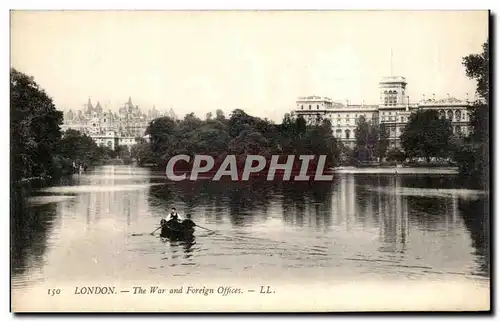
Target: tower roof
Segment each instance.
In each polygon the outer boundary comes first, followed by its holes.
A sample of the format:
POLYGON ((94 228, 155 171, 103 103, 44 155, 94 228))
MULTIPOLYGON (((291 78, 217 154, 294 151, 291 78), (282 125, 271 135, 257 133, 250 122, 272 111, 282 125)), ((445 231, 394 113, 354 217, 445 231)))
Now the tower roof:
POLYGON ((380 80, 379 84, 407 84, 406 79, 405 77, 399 76, 387 76, 389 77, 384 77, 380 80))

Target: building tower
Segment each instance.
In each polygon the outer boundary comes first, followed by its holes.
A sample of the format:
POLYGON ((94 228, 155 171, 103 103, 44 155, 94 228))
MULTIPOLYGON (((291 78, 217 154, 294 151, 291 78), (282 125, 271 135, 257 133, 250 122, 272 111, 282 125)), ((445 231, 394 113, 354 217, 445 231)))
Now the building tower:
POLYGON ((405 78, 400 76, 393 76, 389 77, 385 77, 379 82, 380 96, 380 106, 403 106, 405 103, 405 99, 406 95, 405 92, 407 83, 405 78))

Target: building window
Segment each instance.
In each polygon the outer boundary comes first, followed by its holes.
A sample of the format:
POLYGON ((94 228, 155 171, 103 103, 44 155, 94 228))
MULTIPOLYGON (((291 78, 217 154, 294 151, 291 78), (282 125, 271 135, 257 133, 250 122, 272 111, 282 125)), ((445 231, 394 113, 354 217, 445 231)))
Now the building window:
POLYGON ((393 113, 390 112, 387 114, 391 115, 393 113))
POLYGON ((104 119, 104 122, 106 122, 106 119, 104 119))
POLYGON ((345 137, 346 139, 350 139, 350 131, 351 130, 347 129, 345 131, 345 137))
POLYGON ((338 114, 337 117, 340 118, 340 114, 338 114))
POLYGON ((309 105, 309 110, 311 110, 311 105, 309 105))
POLYGON ((455 117, 456 121, 460 121, 461 117, 461 112, 460 110, 456 110, 455 113, 455 117))
POLYGON ((319 110, 319 105, 317 105, 317 109, 319 110))
POLYGON ((441 118, 445 118, 445 111, 443 110, 439 110, 439 117, 441 118))
POLYGON ((461 132, 461 130, 460 126, 456 126, 455 129, 455 133, 457 133, 457 134, 461 132))
POLYGON ((347 113, 346 118, 349 118, 349 114, 348 115, 347 113))
POLYGON ((303 110, 303 105, 301 105, 301 110, 303 110))
POLYGON ((453 118, 453 111, 449 110, 447 112, 447 118, 450 120, 454 119, 453 118))

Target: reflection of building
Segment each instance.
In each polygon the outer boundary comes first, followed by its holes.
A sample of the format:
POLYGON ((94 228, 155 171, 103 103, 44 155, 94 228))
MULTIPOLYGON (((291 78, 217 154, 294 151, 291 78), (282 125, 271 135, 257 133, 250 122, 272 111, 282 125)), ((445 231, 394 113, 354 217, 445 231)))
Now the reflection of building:
POLYGON ((97 144, 107 146, 113 149, 118 145, 130 147, 135 144, 137 137, 144 137, 146 129, 150 121, 161 116, 168 116, 177 118, 171 109, 168 115, 161 113, 154 107, 146 113, 142 112, 136 104, 134 107, 131 97, 119 110, 118 113, 114 113, 109 109, 103 109, 99 101, 94 107, 89 97, 88 103, 84 105, 84 110, 79 110, 75 113, 72 109, 64 113, 64 121, 62 130, 71 129, 77 130, 92 137, 97 144))
POLYGON ((470 115, 467 109, 471 102, 467 99, 463 101, 450 97, 440 100, 424 98, 416 104, 410 104, 409 98, 406 94, 406 78, 399 77, 385 77, 379 82, 380 100, 378 104, 367 105, 363 104, 359 105, 346 104, 335 102, 331 99, 326 97, 311 96, 298 98, 296 102, 295 114, 302 116, 309 122, 315 122, 322 119, 329 119, 332 125, 333 134, 343 143, 352 147, 355 141, 355 131, 358 119, 363 116, 366 120, 385 125, 389 139, 389 147, 400 147, 400 142, 399 138, 412 112, 422 109, 433 109, 438 110, 441 116, 451 120, 454 133, 462 133, 467 134, 469 130, 470 115))

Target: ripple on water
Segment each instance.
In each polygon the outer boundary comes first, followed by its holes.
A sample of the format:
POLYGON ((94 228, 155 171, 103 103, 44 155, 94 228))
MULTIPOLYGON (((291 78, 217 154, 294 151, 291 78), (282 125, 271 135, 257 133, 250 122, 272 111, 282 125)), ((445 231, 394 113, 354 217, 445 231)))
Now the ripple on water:
POLYGON ((51 187, 40 190, 43 192, 60 193, 80 193, 95 192, 99 192, 126 191, 133 191, 146 189, 152 186, 159 185, 163 185, 160 183, 153 183, 149 184, 139 184, 117 185, 93 185, 71 186, 63 186, 51 187))
POLYGON ((56 203, 68 200, 75 198, 75 196, 59 195, 54 195, 52 196, 38 196, 30 197, 28 200, 29 204, 34 205, 41 205, 51 203, 56 203))
POLYGON ((443 189, 421 188, 400 187, 396 188, 366 186, 367 190, 374 192, 399 195, 404 196, 417 196, 440 197, 458 197, 466 199, 467 198, 476 198, 487 195, 486 191, 479 190, 465 189, 443 189))

